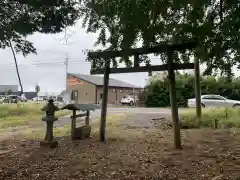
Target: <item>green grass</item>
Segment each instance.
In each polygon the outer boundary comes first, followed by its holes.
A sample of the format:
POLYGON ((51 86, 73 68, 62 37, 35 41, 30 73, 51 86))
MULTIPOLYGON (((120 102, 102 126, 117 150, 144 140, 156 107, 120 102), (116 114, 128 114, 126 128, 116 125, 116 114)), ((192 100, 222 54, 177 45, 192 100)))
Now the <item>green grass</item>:
MULTIPOLYGON (((41 121, 42 117, 45 115, 43 111, 41 111, 41 108, 45 105, 43 104, 29 104, 25 103, 27 104, 4 104, 0 105, 0 128, 14 127, 19 126, 27 125, 34 122, 41 121)), ((57 117, 69 114, 69 111, 65 110, 66 111, 60 111, 56 112, 56 115, 57 117)))
MULTIPOLYGON (((117 130, 119 127, 121 121, 125 119, 126 115, 125 113, 121 113, 123 114, 119 114, 108 116, 106 122, 106 131, 108 134, 108 136, 114 136, 118 137, 117 130)), ((32 140, 39 140, 44 138, 45 133, 45 129, 41 128, 37 128, 39 129, 34 129, 34 131, 30 129, 28 130, 30 131, 25 131, 23 135, 25 139, 32 140)), ((61 127, 58 127, 53 129, 54 137, 60 137, 69 136, 70 138, 71 132, 71 126, 69 121, 69 125, 65 125, 61 127)), ((100 120, 96 121, 94 121, 94 122, 90 124, 92 128, 92 135, 94 136, 98 136, 99 134, 100 120)))
POLYGON ((236 128, 240 128, 240 109, 236 108, 207 108, 203 108, 202 111, 202 117, 199 123, 196 120, 196 110, 194 109, 189 109, 184 111, 180 116, 181 127, 184 128, 190 129, 191 128, 212 127, 213 127, 214 122, 217 122, 218 127, 227 128, 231 128, 235 127, 236 128))

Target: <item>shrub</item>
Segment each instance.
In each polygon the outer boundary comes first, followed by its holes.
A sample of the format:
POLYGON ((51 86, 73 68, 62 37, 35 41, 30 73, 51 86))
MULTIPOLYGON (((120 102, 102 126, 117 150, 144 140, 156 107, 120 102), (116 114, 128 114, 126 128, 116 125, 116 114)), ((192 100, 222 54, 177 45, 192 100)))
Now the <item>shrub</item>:
POLYGON ((202 117, 199 123, 196 119, 196 110, 194 109, 189 109, 184 112, 179 116, 180 120, 181 127, 184 129, 198 128, 205 127, 212 127, 214 121, 217 121, 218 127, 231 128, 233 127, 240 128, 240 118, 239 120, 240 113, 240 109, 228 108, 212 108, 210 109, 202 109, 202 117))
MULTIPOLYGON (((154 76, 150 77, 149 82, 145 87, 145 91, 141 92, 139 99, 143 103, 148 107, 169 107, 170 105, 169 89, 169 85, 167 77, 162 74, 156 73, 154 76)), ((204 94, 217 94, 223 96, 227 98, 236 100, 240 100, 240 77, 233 77, 231 81, 226 77, 221 77, 217 78, 214 76, 203 76, 200 78, 201 84, 201 92, 204 96, 204 94)), ((175 73, 176 81, 176 94, 177 102, 178 106, 184 107, 187 106, 187 100, 195 97, 194 89, 194 83, 195 79, 194 75, 186 73, 175 73)))

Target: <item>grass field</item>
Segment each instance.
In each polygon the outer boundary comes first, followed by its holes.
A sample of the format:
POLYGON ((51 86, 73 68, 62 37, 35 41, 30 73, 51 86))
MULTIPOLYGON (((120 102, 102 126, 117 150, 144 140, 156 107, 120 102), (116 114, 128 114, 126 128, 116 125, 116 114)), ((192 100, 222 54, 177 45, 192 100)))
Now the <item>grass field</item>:
POLYGON ((195 128, 208 127, 212 127, 215 121, 218 126, 218 128, 240 128, 240 117, 239 119, 240 113, 240 109, 238 108, 203 108, 202 111, 202 117, 200 122, 197 122, 196 119, 196 110, 194 109, 187 109, 182 112, 184 113, 181 113, 180 118, 182 125, 185 128, 195 128))
MULTIPOLYGON (((122 114, 112 115, 107 117, 106 126, 107 131, 110 136, 116 135, 117 138, 118 136, 118 134, 116 134, 118 128, 121 120, 124 120, 126 116, 126 113, 120 113, 122 114)), ((21 135, 25 138, 23 139, 32 140, 42 140, 45 134, 45 129, 43 128, 37 128, 39 129, 34 129, 34 131, 32 131, 31 129, 28 131, 26 131, 21 135)), ((66 137, 66 136, 70 137, 71 127, 70 123, 69 125, 65 125, 61 127, 58 127, 53 129, 54 137, 66 137)), ((94 121, 91 125, 92 131, 92 135, 94 136, 99 134, 100 121, 94 121)), ((77 125, 79 126, 84 125, 84 121, 77 125)))
MULTIPOLYGON (((0 107, 0 129, 6 128, 9 127, 13 127, 26 125, 39 121, 41 121, 41 118, 45 115, 43 111, 41 111, 41 109, 44 105, 43 103, 39 104, 33 103, 23 103, 21 104, 1 104, 0 107)), ((60 111, 56 112, 56 116, 58 117, 61 116, 66 115, 70 112, 66 110, 67 111, 60 111)))
MULTIPOLYGON (((40 148, 38 141, 7 141, 3 143, 16 149, 8 154, 0 155, 0 179, 10 180, 15 179, 37 179, 42 180, 65 179, 78 180, 76 179, 103 180, 107 179, 128 180, 138 179, 145 180, 153 179, 172 180, 182 179, 187 180, 219 180, 223 179, 230 180, 237 180, 240 176, 239 170, 240 160, 240 133, 233 134, 227 130, 206 128, 196 129, 185 129, 181 131, 183 150, 175 150, 173 147, 173 139, 172 130, 161 130, 157 128, 147 132, 144 127, 133 128, 127 129, 121 126, 121 122, 125 119, 125 114, 110 116, 107 121, 107 142, 103 143, 99 142, 98 130, 99 126, 99 122, 93 123, 93 137, 88 139, 76 141, 69 141, 69 138, 61 139, 58 148, 54 149, 40 148)), ((59 131, 55 131, 55 136, 63 136, 68 133, 69 127, 65 126, 59 131)))

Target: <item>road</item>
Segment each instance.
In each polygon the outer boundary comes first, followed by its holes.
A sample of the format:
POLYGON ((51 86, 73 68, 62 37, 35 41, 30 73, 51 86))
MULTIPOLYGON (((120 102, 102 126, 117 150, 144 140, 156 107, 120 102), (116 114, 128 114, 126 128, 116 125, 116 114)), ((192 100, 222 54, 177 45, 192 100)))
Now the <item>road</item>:
MULTIPOLYGON (((171 109, 169 108, 142 108, 136 107, 138 108, 108 108, 107 113, 107 115, 113 115, 117 114, 126 113, 133 118, 134 118, 135 115, 139 117, 141 116, 155 118, 159 118, 171 115, 171 109)), ((55 124, 56 127, 61 126, 67 124, 69 124, 70 120, 70 114, 69 116, 61 117, 55 124)), ((98 109, 94 111, 91 111, 90 116, 91 114, 91 119, 94 120, 99 119, 101 114, 101 109, 98 109)), ((181 109, 178 111, 180 112, 183 110, 181 109)))

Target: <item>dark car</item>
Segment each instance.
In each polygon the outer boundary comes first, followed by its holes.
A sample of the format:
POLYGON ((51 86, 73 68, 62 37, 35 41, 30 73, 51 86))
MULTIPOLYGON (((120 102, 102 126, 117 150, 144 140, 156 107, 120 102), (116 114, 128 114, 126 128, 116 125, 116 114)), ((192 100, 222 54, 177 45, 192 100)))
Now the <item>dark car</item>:
POLYGON ((20 102, 20 97, 16 95, 11 95, 7 97, 9 98, 8 99, 10 103, 18 103, 19 100, 20 102))

